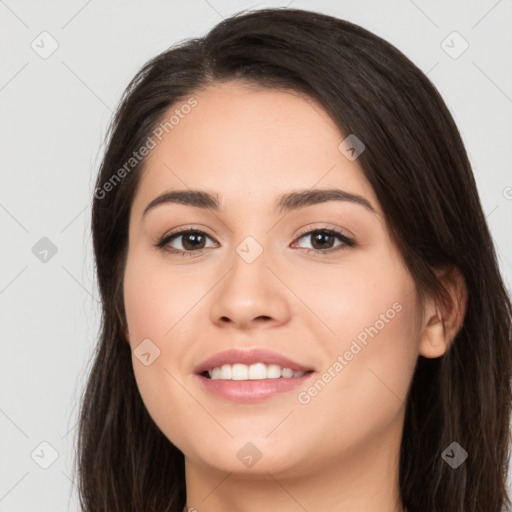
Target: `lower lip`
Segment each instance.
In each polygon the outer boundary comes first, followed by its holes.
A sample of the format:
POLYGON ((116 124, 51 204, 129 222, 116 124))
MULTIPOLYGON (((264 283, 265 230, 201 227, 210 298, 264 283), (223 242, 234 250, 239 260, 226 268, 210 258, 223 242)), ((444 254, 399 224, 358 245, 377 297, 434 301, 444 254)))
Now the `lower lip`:
POLYGON ((283 378, 259 380, 228 380, 218 379, 212 380, 201 375, 197 375, 205 389, 214 396, 237 403, 254 403, 271 397, 284 392, 290 391, 303 385, 315 372, 307 373, 300 377, 290 378, 283 378))

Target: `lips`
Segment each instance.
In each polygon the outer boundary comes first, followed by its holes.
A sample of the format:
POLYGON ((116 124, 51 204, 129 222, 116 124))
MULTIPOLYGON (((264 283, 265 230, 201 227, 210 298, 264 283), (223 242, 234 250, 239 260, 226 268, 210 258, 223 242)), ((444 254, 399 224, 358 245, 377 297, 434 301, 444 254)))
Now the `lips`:
POLYGON ((274 364, 281 366, 283 368, 289 368, 294 371, 314 371, 314 369, 300 364, 278 353, 264 349, 254 349, 248 350, 232 349, 218 353, 204 361, 194 368, 194 373, 201 374, 208 371, 226 364, 232 365, 237 363, 247 365, 258 363, 263 363, 267 365, 274 364))

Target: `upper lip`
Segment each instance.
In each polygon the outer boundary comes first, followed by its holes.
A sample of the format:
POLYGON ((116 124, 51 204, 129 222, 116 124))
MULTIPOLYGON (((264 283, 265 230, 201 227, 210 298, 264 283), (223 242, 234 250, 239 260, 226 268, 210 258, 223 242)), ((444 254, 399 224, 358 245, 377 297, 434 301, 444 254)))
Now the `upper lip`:
POLYGON ((260 362, 266 364, 276 364, 284 368, 289 368, 294 371, 312 371, 312 369, 304 366, 278 353, 264 349, 253 349, 249 350, 231 349, 216 354, 199 364, 194 370, 195 373, 199 374, 217 367, 220 367, 225 364, 241 364, 250 365, 260 362))

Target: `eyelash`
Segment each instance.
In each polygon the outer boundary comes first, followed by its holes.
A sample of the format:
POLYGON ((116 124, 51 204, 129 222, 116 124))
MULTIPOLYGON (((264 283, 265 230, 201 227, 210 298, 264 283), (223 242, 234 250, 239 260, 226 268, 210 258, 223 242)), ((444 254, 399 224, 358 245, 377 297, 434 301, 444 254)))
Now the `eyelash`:
MULTIPOLYGON (((306 254, 310 255, 311 254, 317 256, 335 252, 341 250, 345 250, 350 247, 354 247, 356 245, 356 241, 335 230, 327 228, 317 228, 312 230, 304 230, 300 232, 296 240, 298 240, 306 235, 310 235, 320 233, 324 233, 328 235, 334 236, 343 242, 343 244, 333 248, 327 249, 317 249, 301 248, 306 250, 306 254)), ((186 251, 166 247, 168 243, 182 235, 187 234, 194 233, 203 235, 209 238, 211 238, 205 231, 193 228, 189 228, 187 229, 168 234, 161 238, 154 246, 171 254, 193 256, 202 253, 205 249, 186 251)))

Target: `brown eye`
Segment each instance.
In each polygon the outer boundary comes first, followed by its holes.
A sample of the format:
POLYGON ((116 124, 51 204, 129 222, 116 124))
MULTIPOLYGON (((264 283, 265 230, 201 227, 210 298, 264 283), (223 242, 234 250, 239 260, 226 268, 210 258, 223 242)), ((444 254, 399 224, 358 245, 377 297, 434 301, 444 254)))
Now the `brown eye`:
POLYGON ((312 248, 304 247, 303 248, 313 252, 332 252, 347 247, 351 247, 355 245, 355 242, 341 233, 330 229, 316 229, 303 234, 297 239, 310 239, 312 248), (341 243, 335 246, 336 240, 337 238, 341 243))
POLYGON ((311 239, 312 244, 313 248, 319 250, 332 248, 332 247, 335 242, 335 236, 324 232, 315 232, 309 235, 308 235, 311 239))
POLYGON ((158 242, 157 247, 162 248, 172 253, 193 254, 206 248, 205 243, 210 238, 204 231, 198 230, 184 230, 165 236, 158 242), (178 247, 173 247, 170 243, 176 243, 182 246, 182 248, 178 247))
POLYGON ((183 247, 187 250, 193 250, 200 249, 204 248, 205 240, 206 240, 204 235, 200 233, 194 232, 190 232, 184 235, 180 235, 182 238, 182 243, 183 247))
MULTIPOLYGON (((158 247, 172 254, 189 255, 194 255, 202 252, 207 248, 206 244, 208 239, 213 240, 206 232, 196 229, 187 229, 164 236, 156 245, 158 247), (174 245, 182 245, 178 248, 174 245)), ((341 233, 332 229, 323 228, 302 233, 297 240, 308 239, 311 241, 312 248, 298 246, 304 249, 309 253, 318 254, 330 253, 339 250, 355 246, 355 241, 341 233), (340 241, 336 246, 336 240, 340 241)), ((208 247, 216 247, 215 243, 208 247)))

